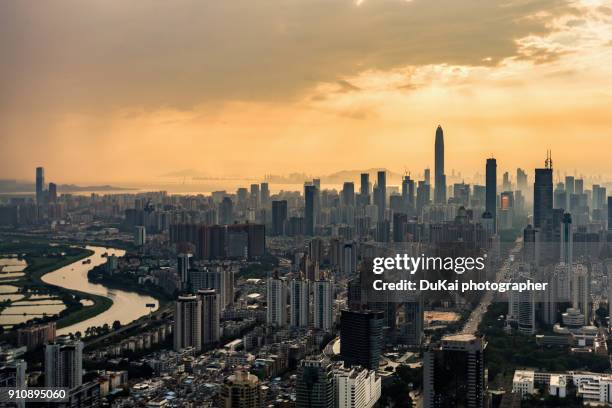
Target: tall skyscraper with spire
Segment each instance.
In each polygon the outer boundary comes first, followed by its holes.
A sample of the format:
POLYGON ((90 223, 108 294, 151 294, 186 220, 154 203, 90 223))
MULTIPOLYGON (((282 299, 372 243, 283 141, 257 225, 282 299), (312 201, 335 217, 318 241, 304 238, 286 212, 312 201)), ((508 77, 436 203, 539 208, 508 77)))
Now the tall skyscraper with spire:
POLYGON ((434 175, 435 179, 434 202, 437 204, 441 204, 446 203, 446 177, 444 171, 444 142, 443 131, 440 125, 436 128, 435 147, 435 173, 434 175))
MULTIPOLYGON (((553 206, 553 176, 552 161, 550 153, 548 151, 544 169, 540 168, 535 170, 534 197, 534 227, 539 229, 543 232, 550 233, 549 229, 551 229, 553 206)), ((551 236, 544 235, 549 238, 551 236)))

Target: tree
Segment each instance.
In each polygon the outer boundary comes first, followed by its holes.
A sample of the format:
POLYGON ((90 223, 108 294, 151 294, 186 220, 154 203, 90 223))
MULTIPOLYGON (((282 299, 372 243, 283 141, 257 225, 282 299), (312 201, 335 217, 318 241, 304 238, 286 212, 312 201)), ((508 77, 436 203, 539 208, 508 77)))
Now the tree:
POLYGON ((113 332, 114 331, 115 331, 121 328, 121 324, 119 320, 115 320, 112 325, 113 332))

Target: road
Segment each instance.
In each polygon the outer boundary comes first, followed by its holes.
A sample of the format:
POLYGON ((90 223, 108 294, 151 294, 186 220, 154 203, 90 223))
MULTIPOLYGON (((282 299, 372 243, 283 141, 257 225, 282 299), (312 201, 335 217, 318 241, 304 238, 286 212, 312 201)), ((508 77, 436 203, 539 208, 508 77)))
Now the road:
POLYGON ((169 314, 168 319, 172 313, 172 309, 173 305, 169 303, 165 306, 160 308, 154 312, 149 315, 144 316, 128 324, 123 326, 117 330, 114 330, 109 333, 93 339, 89 340, 85 339, 84 341, 86 347, 90 347, 120 334, 125 331, 130 330, 136 327, 136 326, 140 326, 143 330, 147 327, 150 322, 150 320, 167 311, 169 314))
MULTIPOLYGON (((495 291, 489 290, 482 296, 481 300, 475 309, 472 311, 461 332, 463 334, 475 334, 477 331, 483 315, 487 312, 488 308, 493 300, 495 295, 495 291)), ((495 282, 500 283, 498 282, 508 281, 510 277, 511 265, 519 254, 522 248, 522 241, 517 241, 515 247, 511 250, 496 274, 495 282)))

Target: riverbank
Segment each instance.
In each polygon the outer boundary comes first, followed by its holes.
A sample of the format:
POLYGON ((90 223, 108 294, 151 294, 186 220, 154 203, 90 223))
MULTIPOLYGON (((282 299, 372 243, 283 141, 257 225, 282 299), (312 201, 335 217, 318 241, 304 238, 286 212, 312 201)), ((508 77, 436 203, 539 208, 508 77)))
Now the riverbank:
POLYGON ((127 241, 119 239, 111 239, 107 240, 97 239, 83 239, 79 240, 75 239, 61 238, 56 237, 51 234, 37 233, 9 232, 5 230, 0 230, 0 240, 6 239, 11 240, 22 240, 35 243, 46 243, 51 242, 68 245, 84 247, 89 246, 96 246, 119 249, 127 251, 131 251, 135 249, 134 245, 131 241, 127 241))
MULTIPOLYGON (((28 266, 24 276, 5 283, 15 286, 18 295, 25 293, 47 294, 61 300, 67 306, 67 310, 62 310, 58 315, 37 317, 36 321, 48 321, 53 320, 57 322, 58 334, 83 333, 92 327, 101 327, 106 324, 111 325, 117 321, 124 325, 147 315, 161 305, 167 305, 172 298, 156 287, 144 287, 133 282, 95 282, 88 279, 89 272, 94 269, 103 270, 107 255, 123 256, 126 250, 101 246, 90 246, 83 248, 73 242, 68 243, 42 239, 38 237, 27 239, 22 236, 9 236, 0 233, 0 252, 12 256, 20 255, 27 260, 28 266)), ((16 314, 10 312, 5 320, 5 325, 19 326, 25 323, 20 319, 19 324, 14 323, 16 314), (13 316, 12 320, 8 318, 9 315, 13 316)))
POLYGON ((94 295, 112 299, 113 303, 110 308, 99 314, 92 317, 86 321, 66 326, 58 330, 58 334, 65 334, 79 332, 83 333, 93 327, 99 328, 107 324, 111 326, 118 320, 123 326, 147 314, 151 311, 157 309, 159 301, 150 296, 140 294, 130 288, 126 290, 112 287, 101 283, 91 282, 88 278, 88 274, 93 268, 105 269, 104 265, 107 261, 107 256, 115 256, 119 258, 125 256, 125 251, 113 248, 93 246, 87 246, 96 253, 90 257, 87 264, 78 263, 55 271, 44 276, 42 280, 47 284, 53 284, 67 289, 79 291, 94 295), (154 304, 150 309, 149 304, 154 304))
MULTIPOLYGON (((33 320, 41 322, 50 321, 55 321, 58 329, 86 320, 107 310, 113 305, 112 300, 104 297, 75 290, 71 290, 55 285, 44 282, 42 278, 47 274, 81 261, 93 255, 94 251, 87 249, 65 244, 50 243, 46 241, 36 240, 26 240, 14 237, 4 238, 0 243, 0 254, 9 255, 16 255, 26 261, 27 265, 23 270, 24 275, 16 279, 0 279, 0 284, 6 284, 15 287, 18 294, 24 295, 20 302, 26 301, 35 295, 43 295, 60 300, 67 307, 58 314, 35 316, 24 322, 12 325, 14 329, 22 326, 33 320), (81 301, 86 301, 90 305, 84 305, 81 301)), ((2 302, 2 309, 10 307, 13 301, 2 302)))
POLYGON ((111 289, 122 290, 137 293, 144 296, 150 296, 156 299, 159 303, 160 308, 175 300, 174 294, 166 293, 161 287, 151 284, 142 284, 138 283, 137 279, 119 273, 111 274, 106 273, 104 266, 103 265, 92 268, 87 275, 89 282, 103 285, 111 289))

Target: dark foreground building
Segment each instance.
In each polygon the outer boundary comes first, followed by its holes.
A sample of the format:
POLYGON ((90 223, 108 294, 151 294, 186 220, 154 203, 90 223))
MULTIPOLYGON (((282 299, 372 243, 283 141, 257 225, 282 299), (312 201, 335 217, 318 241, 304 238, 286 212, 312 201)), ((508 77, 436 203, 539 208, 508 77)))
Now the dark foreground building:
POLYGON ((379 311, 361 310, 343 310, 341 314, 341 325, 340 346, 341 356, 346 368, 354 365, 358 365, 371 370, 377 370, 379 363, 383 341, 384 312, 379 311))
POLYGON ((468 408, 481 408, 485 406, 485 398, 486 392, 484 350, 486 345, 482 338, 469 334, 458 334, 443 337, 440 343, 432 346, 424 353, 423 366, 423 408, 463 407, 468 408))

